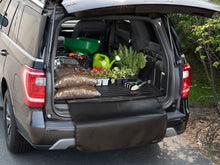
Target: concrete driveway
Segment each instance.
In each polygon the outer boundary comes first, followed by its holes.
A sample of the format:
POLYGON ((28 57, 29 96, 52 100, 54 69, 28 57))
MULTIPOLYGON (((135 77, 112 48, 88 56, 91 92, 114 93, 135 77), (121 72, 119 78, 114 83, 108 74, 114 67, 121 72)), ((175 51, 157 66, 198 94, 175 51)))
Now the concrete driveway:
POLYGON ((42 151, 34 150, 33 152, 22 154, 13 154, 8 151, 5 142, 5 138, 3 129, 2 112, 0 110, 0 131, 1 129, 0 138, 0 165, 63 165, 70 165, 74 164, 91 165, 127 165, 131 164, 140 165, 192 165, 208 165, 213 163, 205 158, 197 151, 189 146, 185 141, 185 140, 178 136, 169 138, 165 138, 163 141, 158 144, 146 145, 148 146, 134 148, 109 151, 93 153, 86 153, 80 152, 74 149, 65 150, 59 151, 42 151))

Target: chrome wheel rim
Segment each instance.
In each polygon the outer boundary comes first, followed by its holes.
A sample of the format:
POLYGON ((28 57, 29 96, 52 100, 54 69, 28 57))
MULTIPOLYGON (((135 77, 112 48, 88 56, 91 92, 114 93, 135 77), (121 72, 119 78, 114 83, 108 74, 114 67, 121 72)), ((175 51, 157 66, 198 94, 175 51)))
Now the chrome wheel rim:
POLYGON ((10 140, 11 134, 11 117, 8 103, 6 103, 6 107, 5 112, 6 110, 5 115, 5 121, 6 127, 5 130, 6 128, 6 133, 8 140, 10 140))

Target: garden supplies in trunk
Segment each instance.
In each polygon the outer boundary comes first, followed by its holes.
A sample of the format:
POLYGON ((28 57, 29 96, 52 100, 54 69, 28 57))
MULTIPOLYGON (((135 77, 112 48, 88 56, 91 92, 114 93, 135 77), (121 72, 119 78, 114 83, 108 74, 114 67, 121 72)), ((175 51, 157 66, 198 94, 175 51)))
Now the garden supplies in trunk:
POLYGON ((75 87, 67 87, 58 89, 55 94, 55 99, 64 99, 81 98, 87 98, 96 97, 102 95, 92 86, 77 86, 75 87))
POLYGON ((90 74, 87 70, 79 65, 69 65, 65 64, 63 65, 59 65, 55 71, 55 88, 73 87, 76 86, 92 86, 97 84, 97 80, 92 76, 90 74))

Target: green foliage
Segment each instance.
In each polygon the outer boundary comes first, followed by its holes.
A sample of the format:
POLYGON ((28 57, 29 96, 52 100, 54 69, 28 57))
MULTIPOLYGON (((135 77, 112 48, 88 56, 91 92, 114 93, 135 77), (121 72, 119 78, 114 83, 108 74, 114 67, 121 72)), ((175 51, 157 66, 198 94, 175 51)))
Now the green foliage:
POLYGON ((199 47, 196 47, 195 53, 202 49, 202 46, 197 46, 199 47))
POLYGON ((192 52, 193 49, 195 53, 201 53, 200 58, 203 60, 205 60, 207 56, 207 52, 211 56, 211 61, 214 67, 215 67, 219 66, 214 62, 219 62, 220 42, 220 15, 217 15, 213 18, 197 17, 189 15, 175 14, 171 14, 170 16, 173 23, 180 39, 182 48, 188 53, 192 52), (187 52, 188 49, 191 52, 187 52))
POLYGON ((131 47, 129 47, 129 48, 124 45, 124 46, 120 44, 118 50, 114 50, 113 52, 113 56, 119 55, 118 56, 120 57, 120 61, 119 61, 116 63, 122 67, 123 67, 131 69, 133 73, 136 73, 138 69, 141 69, 145 67, 147 61, 146 59, 146 55, 143 54, 145 53, 138 52, 131 47))
MULTIPOLYGON (((198 45, 194 42, 197 40, 197 37, 193 36, 191 33, 192 25, 196 25, 197 23, 196 19, 195 17, 190 15, 176 14, 170 14, 170 17, 174 25, 175 29, 176 30, 180 40, 181 46, 183 49, 184 53, 188 54, 193 51, 194 51, 197 46, 198 45)), ((204 21, 204 17, 199 17, 198 20, 199 25, 202 25, 204 21)))
MULTIPOLYGON (((209 103, 212 105, 214 105, 214 103, 212 91, 208 81, 206 77, 205 76, 201 78, 202 72, 199 77, 194 77, 193 81, 192 79, 192 84, 190 89, 189 102, 192 103, 200 103, 204 104, 209 103)), ((219 78, 216 78, 216 91, 218 96, 220 96, 220 83, 219 78)))
POLYGON ((201 56, 199 57, 203 60, 205 60, 206 56, 201 56))
MULTIPOLYGON (((205 87, 204 81, 196 83, 194 87, 192 82, 191 94, 189 95, 189 99, 194 102, 193 98, 200 97, 196 100, 200 102, 208 101, 206 100, 209 99, 215 103, 217 111, 220 115, 220 106, 218 98, 219 97, 218 92, 219 94, 220 88, 219 79, 216 79, 215 76, 220 74, 214 74, 219 70, 220 54, 220 15, 216 15, 212 18, 197 17, 193 16, 178 14, 171 14, 170 17, 173 22, 178 35, 180 39, 181 45, 184 49, 184 53, 188 54, 193 55, 193 52, 199 55, 201 63, 204 68, 195 67, 196 70, 204 70, 201 74, 196 75, 206 75, 206 81, 207 83, 205 87), (212 97, 211 95, 212 92, 212 97)), ((212 0, 213 2, 216 0, 212 0)))
MULTIPOLYGON (((189 101, 191 103, 200 104, 204 104, 204 106, 209 105, 207 106, 212 105, 214 106, 214 101, 211 86, 210 88, 210 84, 206 76, 205 71, 201 62, 195 57, 197 56, 189 56, 191 57, 186 60, 190 63, 192 70, 192 81, 190 90, 189 101)), ((214 80, 215 82, 217 95, 220 96, 220 74, 219 74, 217 69, 215 69, 214 72, 214 80)))
POLYGON ((116 78, 125 78, 129 76, 134 76, 135 73, 131 71, 133 70, 130 69, 125 67, 121 67, 121 69, 117 67, 114 67, 111 72, 110 79, 111 77, 111 82, 114 83, 116 78))
POLYGON ((217 68, 219 66, 219 62, 215 62, 214 61, 213 66, 217 68))
POLYGON ((202 61, 206 59, 202 57, 208 57, 209 63, 210 61, 213 65, 212 66, 217 68, 219 64, 219 60, 220 56, 219 52, 220 50, 220 37, 219 33, 220 29, 220 16, 217 15, 214 19, 210 18, 205 20, 205 23, 202 25, 192 25, 192 35, 196 37, 197 39, 196 43, 199 45, 196 49, 195 51, 196 53, 205 54, 205 56, 201 56, 202 61))

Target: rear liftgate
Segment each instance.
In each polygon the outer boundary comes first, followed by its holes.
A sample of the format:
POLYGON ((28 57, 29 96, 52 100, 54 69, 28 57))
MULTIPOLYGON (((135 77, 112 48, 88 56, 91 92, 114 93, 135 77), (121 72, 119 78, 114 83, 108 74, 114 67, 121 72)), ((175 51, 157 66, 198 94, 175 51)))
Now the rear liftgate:
POLYGON ((151 143, 157 142, 163 139, 165 133, 167 121, 167 115, 158 102, 157 99, 151 98, 146 99, 136 100, 129 101, 109 102, 93 102, 75 103, 70 101, 69 104, 70 113, 74 122, 75 127, 76 149, 83 151, 97 151, 113 149, 122 148, 145 145, 151 143))

